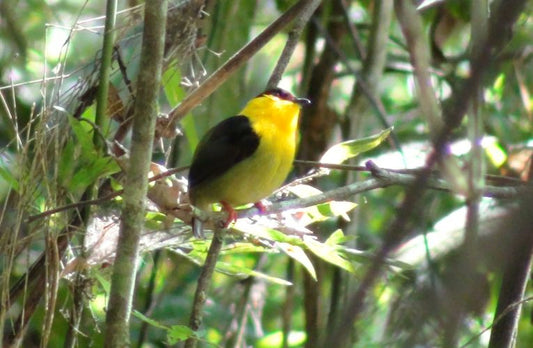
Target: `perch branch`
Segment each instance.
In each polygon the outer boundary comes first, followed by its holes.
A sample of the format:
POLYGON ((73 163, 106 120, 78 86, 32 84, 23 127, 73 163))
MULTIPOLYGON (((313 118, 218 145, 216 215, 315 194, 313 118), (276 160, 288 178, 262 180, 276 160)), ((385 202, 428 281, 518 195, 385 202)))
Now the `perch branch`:
POLYGON ((218 69, 196 89, 190 94, 182 100, 180 104, 169 112, 169 127, 175 128, 175 124, 193 108, 206 98, 231 75, 255 54, 279 32, 295 18, 301 15, 311 4, 313 0, 301 0, 286 12, 249 43, 236 53, 223 65, 218 69))

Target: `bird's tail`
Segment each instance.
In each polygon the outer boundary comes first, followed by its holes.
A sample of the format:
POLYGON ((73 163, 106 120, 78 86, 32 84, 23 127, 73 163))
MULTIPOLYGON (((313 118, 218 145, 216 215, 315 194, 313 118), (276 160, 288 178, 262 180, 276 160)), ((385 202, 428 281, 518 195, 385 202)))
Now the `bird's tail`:
POLYGON ((192 223, 192 228, 193 234, 196 238, 201 239, 205 239, 205 237, 203 229, 203 223, 200 219, 196 218, 193 218, 192 223))

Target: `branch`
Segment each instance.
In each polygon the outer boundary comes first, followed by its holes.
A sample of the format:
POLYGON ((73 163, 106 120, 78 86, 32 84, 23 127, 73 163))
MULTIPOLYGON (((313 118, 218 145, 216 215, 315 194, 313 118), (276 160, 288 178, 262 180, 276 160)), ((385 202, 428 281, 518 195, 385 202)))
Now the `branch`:
POLYGON ((313 0, 301 0, 286 12, 249 43, 236 53, 223 65, 218 69, 196 89, 181 101, 179 105, 169 112, 169 123, 168 127, 175 128, 175 124, 193 108, 200 103, 206 98, 218 87, 265 45, 280 31, 294 19, 304 13, 311 4, 313 0))
POLYGON ((114 265, 108 309, 106 319, 106 346, 113 347, 129 346, 129 319, 131 311, 140 236, 144 220, 144 199, 147 193, 148 183, 146 179, 150 167, 157 112, 157 102, 160 86, 164 44, 167 4, 167 0, 154 0, 146 3, 145 8, 145 19, 141 55, 141 70, 138 77, 137 96, 134 111, 131 152, 124 191, 124 201, 116 259, 114 265))
MULTIPOLYGON (((366 169, 372 174, 372 178, 354 183, 328 191, 318 195, 279 202, 266 206, 264 210, 264 214, 274 214, 289 210, 308 207, 319 204, 335 200, 345 200, 354 195, 381 188, 385 188, 391 186, 411 186, 417 182, 418 173, 412 174, 399 173, 399 171, 380 168, 371 161, 366 161, 366 169)), ((483 191, 483 196, 498 199, 505 199, 516 198, 528 186, 524 185, 520 186, 501 187, 486 185, 483 191)), ((430 189, 453 192, 448 182, 430 175, 427 180, 427 188, 430 189)), ((256 207, 244 210, 238 212, 238 218, 249 218, 258 215, 259 211, 256 207)), ((224 220, 223 213, 217 213, 224 220)))
MULTIPOLYGON (((108 96, 111 66, 115 33, 115 27, 117 7, 117 0, 107 0, 106 11, 106 15, 102 53, 98 86, 96 110, 95 122, 98 128, 104 136, 104 137, 108 135, 109 125, 109 119, 107 112, 108 96)), ((94 142, 100 150, 106 147, 103 139, 99 137, 98 132, 94 132, 94 142)))
MULTIPOLYGON (((101 204, 111 200, 123 194, 124 190, 123 189, 111 193, 105 196, 96 199, 88 200, 82 200, 82 201, 69 204, 45 211, 41 213, 29 216, 26 221, 29 223, 33 222, 37 220, 66 210, 80 208, 85 206, 101 204)), ((185 170, 189 168, 189 166, 180 167, 174 168, 149 178, 148 182, 156 181, 170 176, 177 173, 185 170)))
MULTIPOLYGON (((352 295, 348 305, 337 328, 329 332, 326 342, 327 346, 343 346, 346 342, 350 333, 353 332, 354 322, 359 318, 363 311, 366 297, 382 273, 385 259, 393 249, 409 232, 409 224, 419 205, 431 171, 434 165, 444 157, 446 148, 447 140, 453 129, 461 123, 467 110, 467 106, 489 66, 494 61, 489 57, 494 57, 493 51, 501 46, 510 37, 505 29, 510 29, 524 6, 524 0, 513 0, 509 1, 500 1, 495 10, 490 12, 494 14, 491 20, 489 34, 481 46, 483 47, 472 60, 470 65, 472 69, 470 76, 453 96, 452 107, 446 110, 445 117, 447 122, 434 139, 433 153, 428 157, 425 170, 416 176, 414 183, 406 191, 405 197, 399 209, 395 219, 389 226, 385 234, 385 238, 381 247, 378 251, 375 260, 364 275, 356 292, 352 295)), ((398 0, 394 3, 398 8, 412 6, 411 0, 398 0)))
MULTIPOLYGON (((200 275, 195 293, 190 319, 189 325, 192 330, 197 331, 201 325, 203 315, 202 310, 207 299, 207 295, 219 254, 223 245, 223 241, 228 229, 222 228, 217 228, 213 237, 200 275)), ((195 348, 197 344, 197 339, 194 337, 190 337, 185 344, 185 348, 195 348)))
MULTIPOLYGON (((531 271, 531 264, 533 252, 533 239, 531 231, 531 227, 533 223, 530 212, 530 208, 533 203, 531 192, 522 194, 520 205, 520 209, 507 219, 508 223, 504 226, 512 225, 510 240, 512 245, 507 249, 508 261, 503 268, 503 277, 499 293, 497 307, 494 316, 494 326, 491 332, 489 344, 489 348, 504 347, 512 347, 516 337, 522 305, 522 300, 524 296, 527 284, 531 271)), ((530 157, 529 168, 529 179, 530 189, 533 182, 533 157, 530 157)))
POLYGON ((288 39, 276 66, 267 84, 267 89, 273 88, 277 86, 285 70, 296 47, 302 32, 305 26, 316 9, 320 4, 322 0, 313 0, 301 13, 298 17, 291 31, 289 32, 288 39))

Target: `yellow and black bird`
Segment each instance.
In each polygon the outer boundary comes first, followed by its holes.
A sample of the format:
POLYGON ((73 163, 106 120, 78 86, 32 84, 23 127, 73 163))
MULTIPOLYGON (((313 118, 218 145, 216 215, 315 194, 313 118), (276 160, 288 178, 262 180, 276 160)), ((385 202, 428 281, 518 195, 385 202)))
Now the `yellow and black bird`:
MULTIPOLYGON (((189 192, 191 204, 202 210, 210 210, 212 203, 220 203, 228 214, 227 225, 236 219, 236 214, 232 207, 253 202, 260 207, 260 200, 268 196, 283 183, 290 171, 295 154, 298 136, 298 124, 301 107, 310 104, 309 99, 297 98, 290 93, 280 88, 270 89, 251 99, 239 114, 224 120, 208 131, 199 143, 194 154, 189 174, 189 192)), ((196 237, 203 237, 202 224, 198 219, 193 219, 193 232, 196 237)))

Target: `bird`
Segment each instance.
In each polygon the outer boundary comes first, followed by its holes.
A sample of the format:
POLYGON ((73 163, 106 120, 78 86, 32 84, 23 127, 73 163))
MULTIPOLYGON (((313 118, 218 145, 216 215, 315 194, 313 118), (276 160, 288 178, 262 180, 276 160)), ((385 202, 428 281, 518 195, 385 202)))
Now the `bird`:
MULTIPOLYGON (((206 132, 200 141, 194 153, 188 177, 188 190, 191 204, 200 210, 209 211, 214 203, 220 203, 228 215, 224 228, 236 220, 237 214, 233 207, 253 202, 260 211, 264 210, 261 200, 272 194, 286 179, 291 169, 295 155, 299 136, 298 129, 301 107, 311 104, 309 99, 296 97, 284 89, 277 87, 265 91, 249 101, 241 112, 222 121, 206 132)), ((198 238, 204 238, 202 223, 196 216, 192 218, 193 235, 198 238)))

